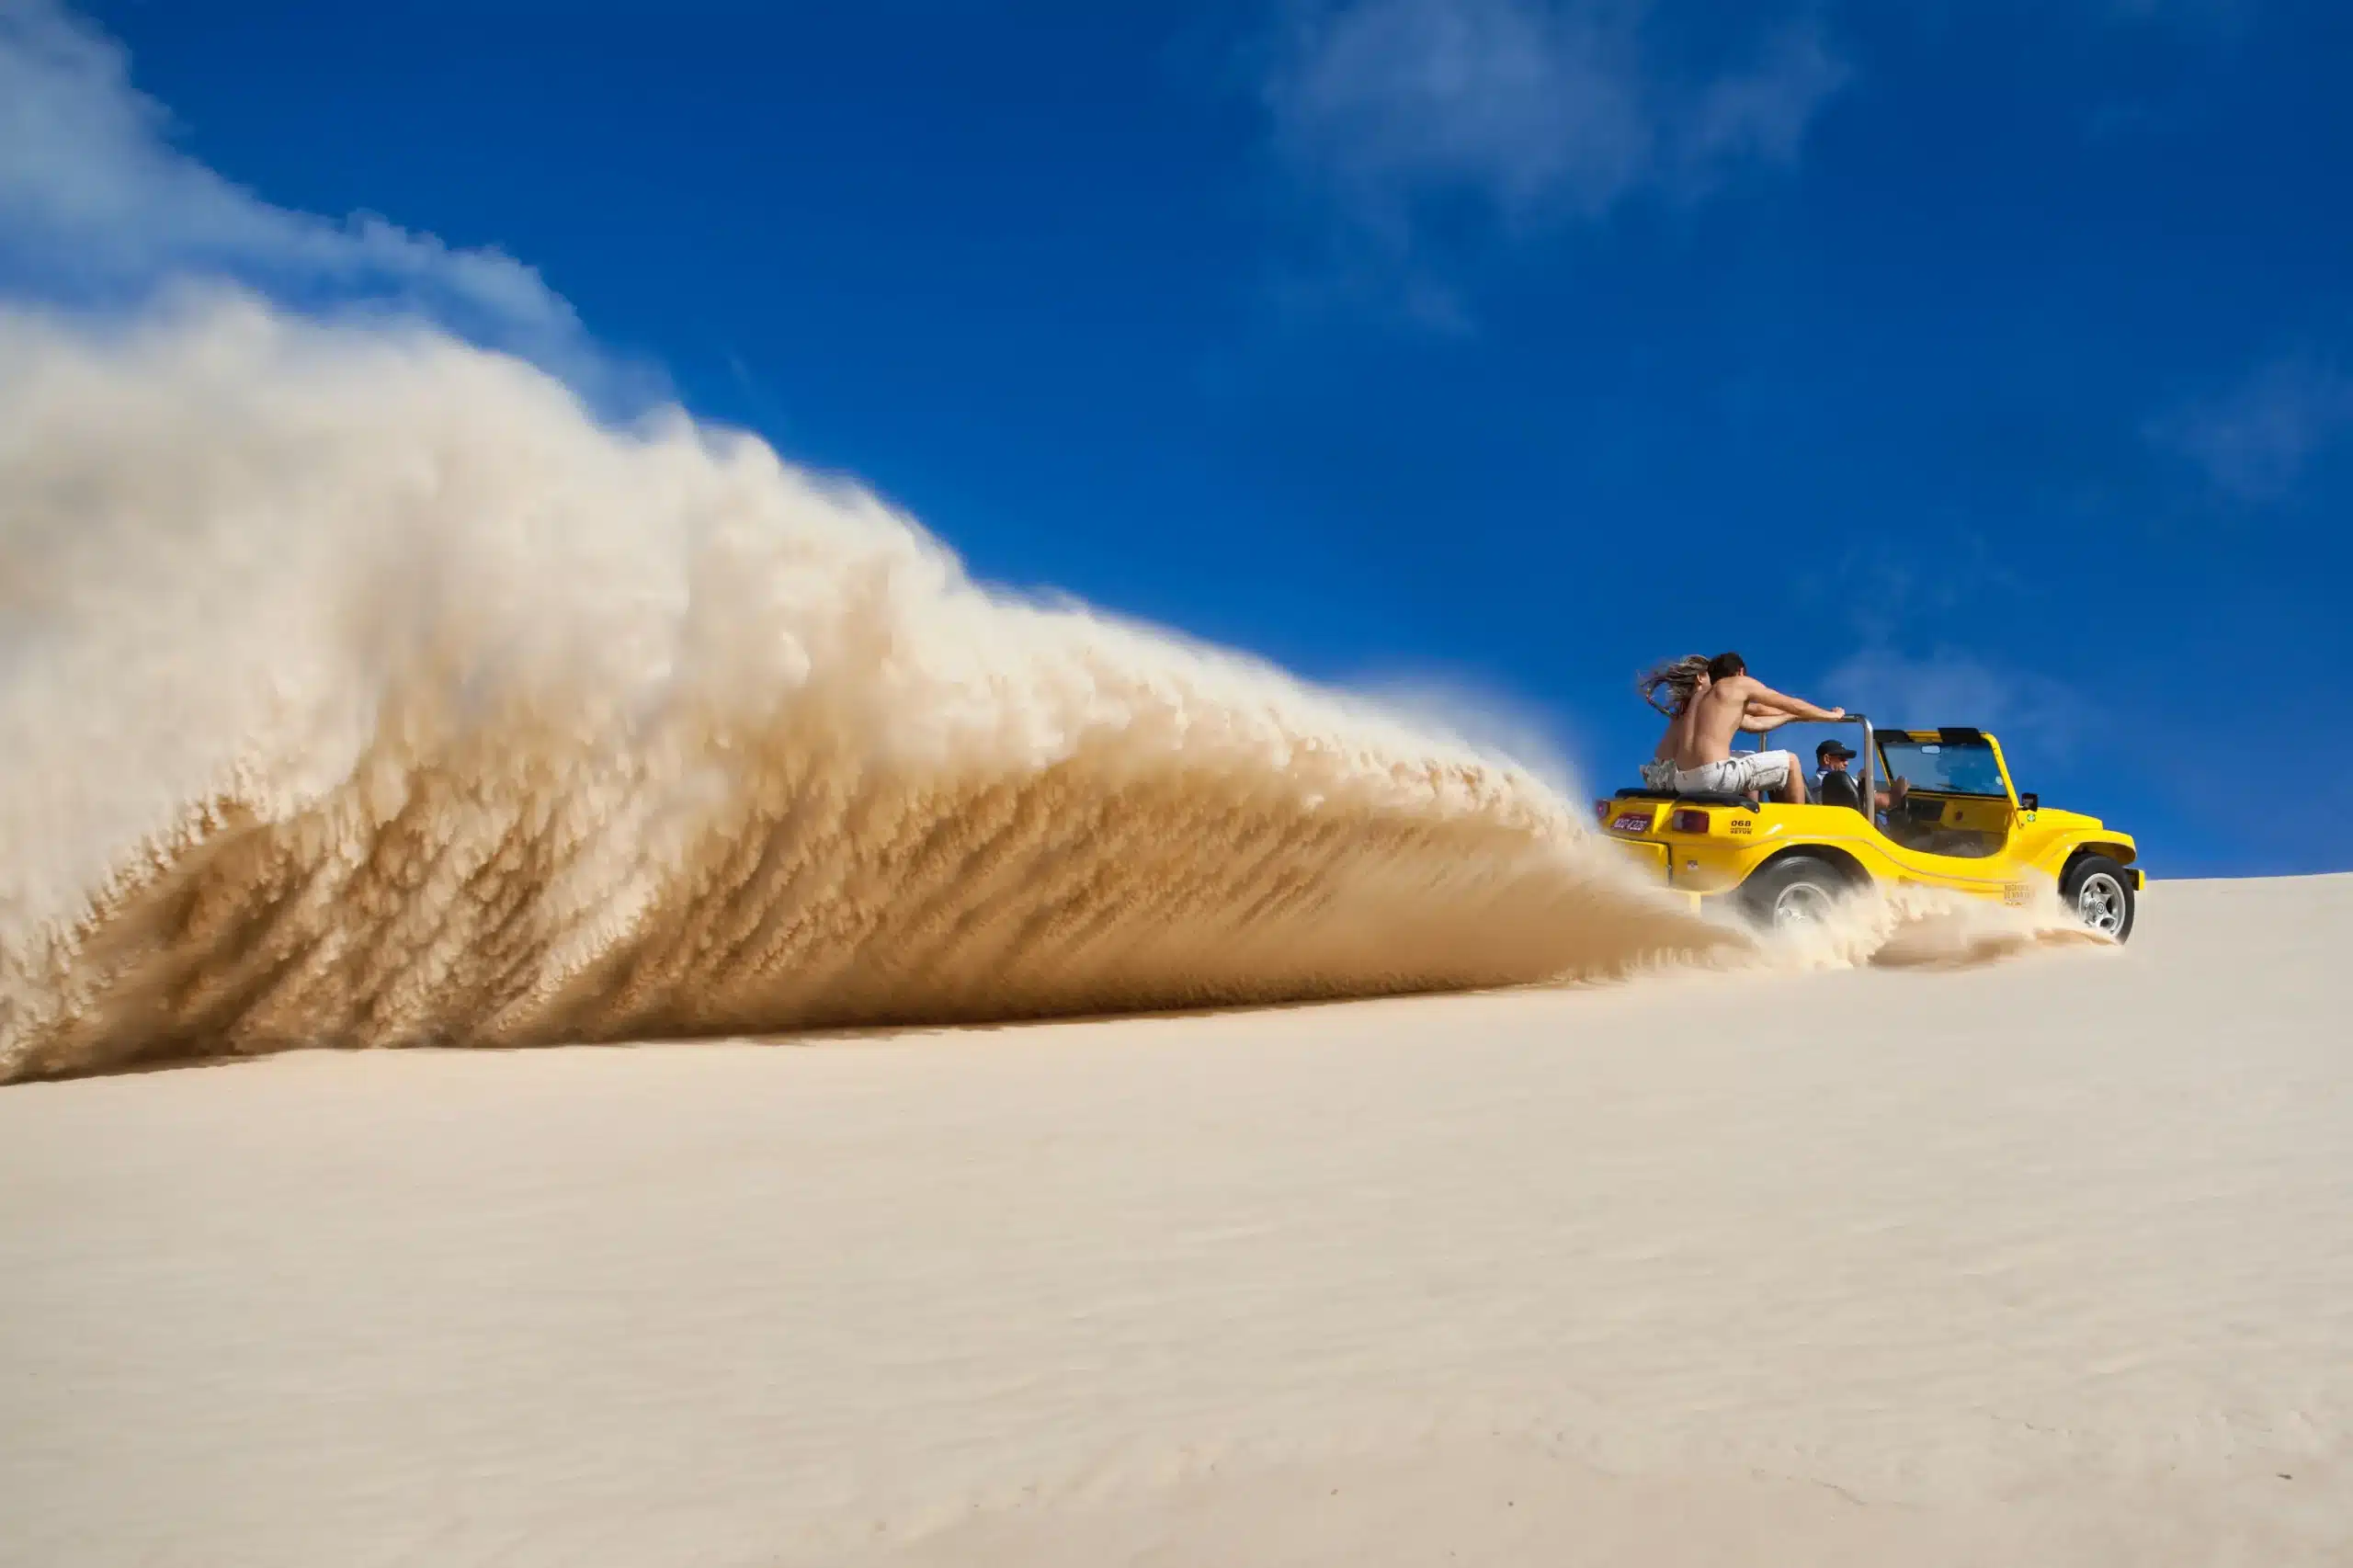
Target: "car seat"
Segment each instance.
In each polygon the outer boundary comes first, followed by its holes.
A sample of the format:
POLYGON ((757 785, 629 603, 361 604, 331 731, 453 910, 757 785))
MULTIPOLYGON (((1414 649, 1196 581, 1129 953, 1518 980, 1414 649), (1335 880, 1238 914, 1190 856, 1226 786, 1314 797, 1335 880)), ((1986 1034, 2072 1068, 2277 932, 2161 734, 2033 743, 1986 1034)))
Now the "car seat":
POLYGON ((1859 812, 1863 811, 1861 797, 1855 779, 1845 772, 1824 772, 1821 777, 1817 791, 1818 804, 1847 807, 1859 812))

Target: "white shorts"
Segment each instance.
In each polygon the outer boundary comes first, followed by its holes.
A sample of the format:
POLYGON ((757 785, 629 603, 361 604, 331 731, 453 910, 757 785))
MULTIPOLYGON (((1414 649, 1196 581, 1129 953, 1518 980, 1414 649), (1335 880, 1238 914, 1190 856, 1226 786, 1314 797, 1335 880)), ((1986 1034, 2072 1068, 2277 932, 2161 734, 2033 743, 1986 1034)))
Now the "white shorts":
POLYGON ((1796 773, 1797 758, 1786 750, 1736 754, 1726 759, 1675 774, 1673 786, 1679 793, 1744 793, 1750 790, 1769 791, 1781 788, 1796 773))

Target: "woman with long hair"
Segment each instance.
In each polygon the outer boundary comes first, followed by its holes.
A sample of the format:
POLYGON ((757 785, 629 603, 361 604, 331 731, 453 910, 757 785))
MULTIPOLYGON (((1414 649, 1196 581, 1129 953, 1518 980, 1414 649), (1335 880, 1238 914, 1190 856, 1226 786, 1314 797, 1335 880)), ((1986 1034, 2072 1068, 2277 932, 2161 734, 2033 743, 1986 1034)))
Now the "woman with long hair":
POLYGON ((1646 702, 1670 721, 1652 759, 1640 769, 1643 783, 1651 790, 1672 789, 1678 753, 1683 749, 1696 700, 1711 683, 1708 656, 1692 653, 1655 666, 1637 678, 1637 689, 1646 702))

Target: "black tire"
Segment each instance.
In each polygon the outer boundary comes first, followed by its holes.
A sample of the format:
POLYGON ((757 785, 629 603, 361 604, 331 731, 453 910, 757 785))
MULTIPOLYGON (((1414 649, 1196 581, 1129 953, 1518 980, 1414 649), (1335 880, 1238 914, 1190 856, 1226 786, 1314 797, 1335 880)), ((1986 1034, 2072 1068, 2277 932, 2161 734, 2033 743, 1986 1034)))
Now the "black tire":
POLYGON ((2086 925, 2107 932, 2120 943, 2130 938, 2136 913, 2135 878, 2119 863, 2104 855, 2082 855, 2068 865, 2059 889, 2063 901, 2086 925))
POLYGON ((1849 880, 1837 865, 1817 855, 1793 854, 1774 861, 1751 876, 1742 886, 1739 894, 1745 913, 1753 923, 1768 929, 1820 919, 1851 891, 1849 880))

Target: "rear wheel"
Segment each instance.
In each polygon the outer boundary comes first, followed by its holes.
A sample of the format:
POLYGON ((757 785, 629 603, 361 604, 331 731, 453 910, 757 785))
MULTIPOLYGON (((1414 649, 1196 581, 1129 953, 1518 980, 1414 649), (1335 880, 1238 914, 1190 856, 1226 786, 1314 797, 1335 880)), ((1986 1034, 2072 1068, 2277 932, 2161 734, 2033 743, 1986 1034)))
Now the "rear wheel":
POLYGON ((2086 925, 2121 942, 2129 938, 2136 912, 2133 879, 2119 863, 2105 856, 2086 855, 2074 861, 2068 868, 2060 886, 2063 899, 2086 925))
POLYGON ((1823 923, 1848 891, 1848 881, 1836 866, 1821 857, 1799 854, 1776 860, 1751 876, 1741 887, 1741 900, 1751 920, 1771 929, 1800 928, 1823 923))

